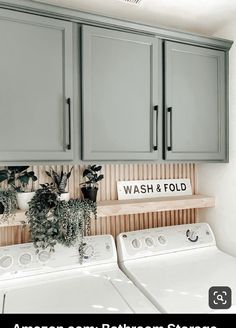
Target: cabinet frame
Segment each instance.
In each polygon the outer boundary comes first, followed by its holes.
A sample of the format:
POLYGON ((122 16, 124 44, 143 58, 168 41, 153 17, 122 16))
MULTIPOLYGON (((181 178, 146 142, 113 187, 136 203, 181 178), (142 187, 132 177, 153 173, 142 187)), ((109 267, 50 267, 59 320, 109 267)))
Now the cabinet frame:
MULTIPOLYGON (((196 161, 219 162, 228 162, 228 98, 227 94, 228 84, 228 57, 226 52, 214 49, 210 49, 187 44, 165 41, 164 50, 165 70, 165 74, 164 78, 165 82, 164 131, 165 136, 163 158, 167 161, 196 161), (172 92, 174 87, 172 84, 172 79, 173 59, 171 56, 175 51, 185 53, 189 53, 191 55, 196 55, 204 57, 208 57, 216 60, 217 64, 217 70, 216 74, 217 78, 217 95, 216 99, 217 105, 217 109, 215 113, 217 116, 217 124, 218 134, 217 149, 213 151, 203 151, 198 150, 186 151, 178 149, 175 149, 174 144, 173 126, 174 122, 174 114, 176 115, 176 109, 173 103, 172 92)), ((184 124, 188 124, 187 121, 182 123, 184 129, 184 124)), ((199 126, 199 130, 201 130, 201 126, 199 126)))
MULTIPOLYGON (((63 47, 62 52, 62 76, 63 82, 62 99, 59 100, 62 102, 62 115, 61 119, 63 127, 61 149, 47 151, 47 149, 43 150, 28 150, 24 148, 10 151, 1 149, 0 154, 0 161, 9 165, 17 163, 40 161, 71 161, 74 157, 74 120, 73 97, 73 23, 52 18, 42 17, 26 13, 16 12, 0 9, 0 20, 28 24, 32 26, 58 30, 61 34, 61 38, 63 47), (71 135, 71 142, 68 140, 71 135), (69 104, 68 99, 70 99, 70 104, 69 104), (70 114, 69 111, 69 107, 70 105, 70 114)), ((29 138, 33 138, 35 136, 29 134, 29 138)), ((42 134, 43 132, 43 125, 42 127, 42 134)))
POLYGON ((82 136, 82 160, 157 160, 161 158, 163 141, 162 128, 162 54, 162 41, 158 38, 117 31, 108 30, 84 25, 82 28, 82 136), (91 77, 93 73, 91 68, 92 66, 92 37, 98 37, 137 43, 142 43, 150 47, 150 60, 151 64, 150 79, 150 106, 149 110, 150 118, 150 137, 150 150, 145 152, 140 151, 124 152, 126 151, 108 152, 95 152, 92 148, 92 141, 91 136, 93 132, 92 125, 91 126, 93 108, 90 93, 92 89, 92 81, 91 77))

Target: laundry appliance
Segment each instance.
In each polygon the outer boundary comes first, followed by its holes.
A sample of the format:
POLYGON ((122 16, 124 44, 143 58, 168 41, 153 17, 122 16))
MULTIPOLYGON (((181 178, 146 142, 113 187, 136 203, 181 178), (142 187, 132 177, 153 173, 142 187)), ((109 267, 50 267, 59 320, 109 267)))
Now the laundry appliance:
POLYGON ((209 225, 205 223, 191 224, 157 228, 121 233, 117 238, 117 242, 119 262, 120 266, 124 272, 161 312, 168 313, 196 313, 231 312, 236 313, 236 258, 226 254, 218 249, 213 233, 209 225), (217 287, 212 290, 213 294, 209 291, 211 287, 217 287), (232 299, 232 306, 229 305, 232 299), (211 304, 208 298, 211 298, 211 304))
POLYGON ((78 245, 70 248, 57 245, 55 247, 55 252, 50 252, 46 249, 42 250, 37 254, 32 243, 23 244, 3 247, 0 248, 0 308, 2 313, 146 313, 157 313, 156 308, 125 275, 118 267, 116 250, 113 237, 108 235, 85 237, 84 253, 82 265, 79 258, 78 245))

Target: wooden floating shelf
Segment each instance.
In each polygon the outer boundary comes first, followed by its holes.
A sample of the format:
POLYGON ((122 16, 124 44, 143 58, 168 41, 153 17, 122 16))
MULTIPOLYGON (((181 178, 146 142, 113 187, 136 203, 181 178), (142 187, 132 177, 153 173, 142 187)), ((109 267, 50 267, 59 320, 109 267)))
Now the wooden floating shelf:
MULTIPOLYGON (((97 203, 97 214, 98 218, 113 216, 145 213, 165 211, 180 210, 198 208, 209 208, 215 206, 215 202, 214 197, 210 196, 202 195, 192 195, 190 196, 161 197, 155 198, 144 199, 128 200, 119 200, 101 201, 97 203)), ((9 220, 9 222, 0 223, 0 227, 5 227, 22 225, 26 222, 25 211, 18 210, 15 216, 14 220, 9 220)), ((2 216, 0 215, 0 221, 2 216)))
POLYGON ((209 208, 215 206, 215 202, 214 197, 210 196, 202 195, 193 195, 189 196, 162 197, 145 199, 126 200, 102 201, 98 202, 97 207, 97 213, 98 217, 102 217, 124 215, 144 213, 166 211, 179 210, 183 209, 204 208, 209 208))

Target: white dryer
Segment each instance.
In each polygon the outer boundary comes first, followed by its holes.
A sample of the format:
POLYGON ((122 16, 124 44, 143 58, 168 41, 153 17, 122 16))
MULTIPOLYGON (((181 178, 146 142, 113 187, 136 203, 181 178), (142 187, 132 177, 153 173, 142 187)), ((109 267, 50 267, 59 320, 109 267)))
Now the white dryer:
POLYGON ((123 273, 118 267, 116 251, 114 240, 111 235, 105 235, 101 236, 94 236, 85 238, 84 260, 82 266, 79 262, 78 246, 70 248, 60 246, 56 246, 56 253, 50 253, 45 249, 36 254, 35 249, 32 243, 3 247, 0 248, 0 307, 2 313, 146 313, 156 313, 157 311, 153 305, 134 285, 123 273))
MULTIPOLYGON (((117 238, 117 242, 119 262, 121 268, 126 274, 161 312, 170 313, 201 313, 222 312, 231 312, 236 313, 236 258, 224 253, 217 248, 213 233, 208 224, 204 223, 181 225, 168 227, 148 229, 120 234, 117 238), (233 305, 227 310, 214 310, 209 307, 209 289, 214 286, 221 287, 229 286, 232 291, 233 305)), ((219 301, 223 301, 221 297, 219 301)))

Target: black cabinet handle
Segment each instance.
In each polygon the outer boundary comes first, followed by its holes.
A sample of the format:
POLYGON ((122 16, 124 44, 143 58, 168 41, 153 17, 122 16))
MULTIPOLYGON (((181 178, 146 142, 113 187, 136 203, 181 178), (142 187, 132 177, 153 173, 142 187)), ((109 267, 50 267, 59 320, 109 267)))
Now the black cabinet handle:
POLYGON ((167 141, 167 150, 170 151, 172 150, 172 107, 168 107, 167 110, 167 136, 169 136, 167 141), (168 121, 168 117, 169 115, 169 119, 168 121))
POLYGON ((68 106, 68 121, 69 129, 68 133, 69 137, 69 142, 66 147, 69 150, 71 150, 71 98, 68 98, 67 97, 66 102, 68 106))
POLYGON ((155 122, 155 127, 154 140, 155 140, 153 148, 155 152, 156 151, 158 150, 158 105, 155 105, 153 108, 154 112, 156 113, 155 122))

